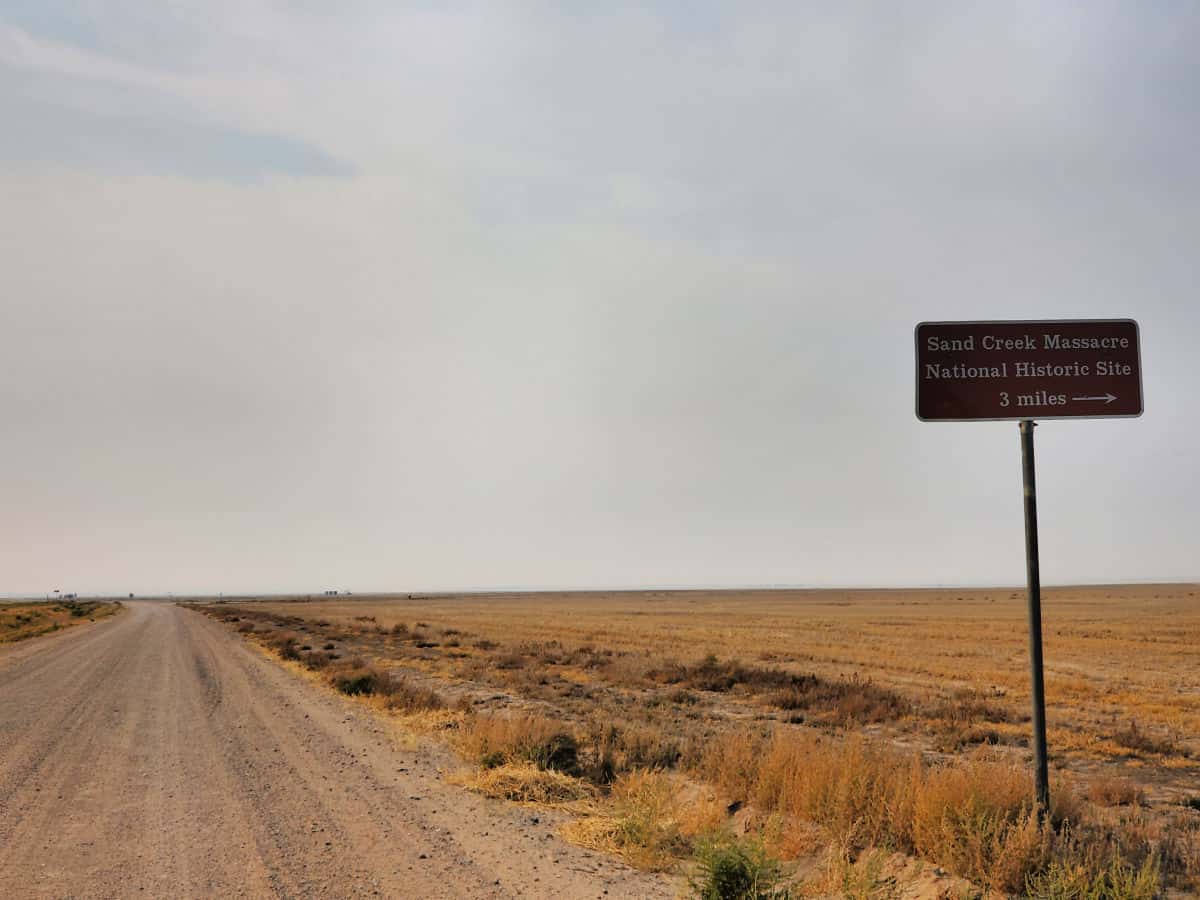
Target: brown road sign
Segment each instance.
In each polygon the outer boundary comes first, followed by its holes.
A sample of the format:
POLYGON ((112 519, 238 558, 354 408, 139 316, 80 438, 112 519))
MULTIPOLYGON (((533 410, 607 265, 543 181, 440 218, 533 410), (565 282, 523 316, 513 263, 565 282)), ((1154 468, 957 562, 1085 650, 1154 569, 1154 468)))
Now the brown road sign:
POLYGON ((949 421, 1132 417, 1143 413, 1138 325, 1131 319, 1111 320, 924 322, 916 326, 916 414, 921 421, 949 421))

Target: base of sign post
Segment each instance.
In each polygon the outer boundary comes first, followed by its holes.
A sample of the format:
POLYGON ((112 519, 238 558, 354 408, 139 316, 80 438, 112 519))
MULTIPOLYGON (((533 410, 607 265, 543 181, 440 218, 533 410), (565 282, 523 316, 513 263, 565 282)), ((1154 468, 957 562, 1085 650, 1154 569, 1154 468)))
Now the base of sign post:
POLYGON ((1032 719, 1035 760, 1035 778, 1036 798, 1040 815, 1044 816, 1049 810, 1048 759, 1046 738, 1041 609, 1033 430, 1036 424, 1033 420, 1022 420, 1019 425, 1021 434, 1028 593, 1028 606, 1032 699, 1032 719))

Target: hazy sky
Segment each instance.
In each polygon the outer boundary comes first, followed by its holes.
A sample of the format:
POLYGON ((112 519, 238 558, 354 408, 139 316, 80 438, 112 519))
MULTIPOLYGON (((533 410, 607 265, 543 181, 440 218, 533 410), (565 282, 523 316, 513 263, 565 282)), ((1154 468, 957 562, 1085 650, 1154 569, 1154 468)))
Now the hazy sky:
POLYGON ((670 585, 1022 583, 1024 576, 1019 441, 1016 423, 923 424, 913 416, 913 326, 922 319, 1134 317, 1141 325, 1146 413, 1141 419, 1048 422, 1037 430, 1044 580, 1197 579, 1200 348, 1200 11, 1175 3, 454 3, 89 0, 0 0, 0 592, 198 591, 670 585))

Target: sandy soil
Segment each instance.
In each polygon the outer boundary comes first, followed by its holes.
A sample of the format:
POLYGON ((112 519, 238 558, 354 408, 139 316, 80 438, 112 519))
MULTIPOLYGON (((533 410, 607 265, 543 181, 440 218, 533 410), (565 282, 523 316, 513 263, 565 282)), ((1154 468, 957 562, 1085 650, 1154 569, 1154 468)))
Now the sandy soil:
POLYGON ((632 871, 615 860, 565 844, 555 836, 557 816, 473 796, 443 782, 438 771, 453 764, 445 749, 389 732, 388 725, 331 693, 319 690, 262 657, 217 622, 174 605, 134 602, 117 618, 0 649, 0 896, 5 897, 472 897, 675 897, 677 882, 632 871))

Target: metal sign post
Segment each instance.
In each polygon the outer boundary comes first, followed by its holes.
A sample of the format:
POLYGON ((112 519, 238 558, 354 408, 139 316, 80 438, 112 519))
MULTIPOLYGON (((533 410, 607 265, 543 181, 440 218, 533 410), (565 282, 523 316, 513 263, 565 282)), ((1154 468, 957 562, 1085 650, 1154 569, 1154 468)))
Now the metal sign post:
POLYGON ((1036 489, 1033 430, 1037 424, 1031 420, 1022 420, 1019 426, 1021 435, 1028 602, 1029 638, 1031 670, 1033 739, 1035 758, 1035 792, 1040 811, 1044 814, 1049 808, 1048 762, 1045 717, 1041 606, 1037 524, 1036 489))
POLYGON ((1014 420, 1020 423, 1023 482, 1036 801, 1040 816, 1049 812, 1049 797, 1034 444, 1035 419, 1137 417, 1143 410, 1138 323, 1128 319, 1113 320, 926 322, 916 326, 916 414, 921 421, 953 421, 1014 420))

